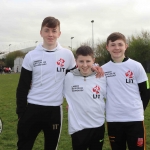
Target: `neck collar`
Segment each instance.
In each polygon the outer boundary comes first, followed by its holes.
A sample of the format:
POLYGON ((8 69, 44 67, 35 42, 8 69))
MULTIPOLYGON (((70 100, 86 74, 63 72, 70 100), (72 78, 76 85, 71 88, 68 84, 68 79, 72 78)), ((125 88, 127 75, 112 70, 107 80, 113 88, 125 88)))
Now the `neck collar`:
MULTIPOLYGON (((121 61, 124 62, 128 60, 130 58, 126 57, 121 61)), ((116 63, 112 58, 111 57, 111 61, 115 63, 116 63)), ((121 62, 120 61, 120 63, 121 63, 121 62)))

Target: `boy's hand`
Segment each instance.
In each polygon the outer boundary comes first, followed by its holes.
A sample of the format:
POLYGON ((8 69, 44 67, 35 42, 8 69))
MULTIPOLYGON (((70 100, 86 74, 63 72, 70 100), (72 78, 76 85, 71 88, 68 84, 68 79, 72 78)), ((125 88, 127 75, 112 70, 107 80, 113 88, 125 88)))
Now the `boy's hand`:
POLYGON ((102 68, 98 65, 96 65, 94 64, 92 68, 92 70, 96 72, 96 78, 99 78, 104 76, 104 72, 102 68))

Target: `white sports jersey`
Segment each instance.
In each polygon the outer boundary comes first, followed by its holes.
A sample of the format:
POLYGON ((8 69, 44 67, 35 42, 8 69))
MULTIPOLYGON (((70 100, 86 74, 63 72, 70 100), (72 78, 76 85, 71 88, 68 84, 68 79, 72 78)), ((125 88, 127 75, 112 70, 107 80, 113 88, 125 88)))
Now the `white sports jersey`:
POLYGON ((64 91, 65 96, 69 106, 68 111, 68 118, 69 134, 72 134, 83 129, 88 128, 93 128, 98 127, 104 124, 105 118, 105 114, 104 116, 105 110, 105 105, 104 98, 106 95, 106 77, 98 78, 95 77, 95 74, 89 76, 85 78, 83 76, 79 75, 75 75, 71 72, 80 72, 76 69, 66 74, 65 78, 64 91))
POLYGON ((106 118, 107 122, 119 122, 138 121, 143 121, 144 119, 144 113, 142 101, 140 96, 138 84, 147 80, 147 76, 144 70, 144 69, 140 63, 131 59, 128 59, 127 61, 120 63, 115 63, 111 61, 110 61, 101 67, 105 70, 104 71, 107 79, 107 87, 106 108, 106 118))
POLYGON ((73 54, 70 50, 63 48, 58 43, 57 47, 49 52, 46 51, 49 51, 45 49, 41 46, 43 45, 38 45, 35 49, 29 52, 25 57, 23 61, 23 65, 22 66, 26 69, 30 71, 32 71, 32 85, 28 95, 27 98, 28 103, 41 105, 48 106, 58 106, 62 104, 63 100, 63 82, 65 77, 66 71, 75 67, 75 60, 73 54))

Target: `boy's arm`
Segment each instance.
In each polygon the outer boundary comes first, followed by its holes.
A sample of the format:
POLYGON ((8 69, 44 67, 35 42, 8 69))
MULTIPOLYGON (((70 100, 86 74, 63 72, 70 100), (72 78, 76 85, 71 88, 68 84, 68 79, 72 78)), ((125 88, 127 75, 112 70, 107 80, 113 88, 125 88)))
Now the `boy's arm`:
POLYGON ((146 81, 145 81, 141 83, 138 84, 141 97, 143 104, 143 106, 144 110, 145 110, 149 102, 150 96, 150 89, 148 80, 146 81))
POLYGON ((69 71, 70 73, 70 70, 73 70, 77 68, 76 66, 71 69, 67 70, 66 71, 66 75, 69 71))
POLYGON ((31 85, 32 75, 32 71, 30 71, 22 67, 19 81, 16 93, 16 105, 17 103, 16 113, 18 114, 18 118, 20 118, 22 114, 23 114, 26 109, 27 103, 27 96, 31 85))

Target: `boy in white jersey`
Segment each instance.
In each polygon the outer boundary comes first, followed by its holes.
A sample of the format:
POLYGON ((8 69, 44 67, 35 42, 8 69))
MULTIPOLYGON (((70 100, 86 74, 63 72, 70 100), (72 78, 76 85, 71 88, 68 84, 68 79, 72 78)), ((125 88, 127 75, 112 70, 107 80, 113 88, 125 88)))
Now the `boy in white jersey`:
POLYGON ((106 47, 111 56, 111 60, 102 67, 105 73, 107 80, 107 86, 106 109, 106 119, 108 127, 108 132, 109 138, 111 145, 112 150, 126 150, 126 144, 129 150, 145 150, 146 145, 145 144, 144 118, 144 111, 149 101, 149 92, 148 79, 146 73, 144 69, 140 63, 129 58, 125 57, 125 52, 127 48, 126 38, 123 34, 116 32, 109 35, 107 39, 107 43, 106 47))
POLYGON ((73 150, 87 150, 89 147, 89 150, 102 150, 104 135, 105 128, 104 127, 105 117, 104 112, 105 114, 105 105, 104 98, 106 95, 106 77, 96 78, 95 76, 95 72, 92 72, 91 69, 94 62, 94 57, 93 50, 88 46, 82 46, 77 49, 76 54, 76 63, 78 67, 78 68, 68 73, 67 74, 65 78, 64 90, 64 94, 66 98, 69 107, 68 110, 68 118, 69 134, 71 134, 73 150))
MULTIPOLYGON (((61 47, 57 40, 61 34, 60 29, 60 21, 53 17, 46 17, 42 22, 40 34, 43 39, 43 44, 38 45, 35 49, 29 52, 25 57, 23 62, 22 67, 21 73, 17 89, 16 98, 17 96, 17 110, 16 110, 19 119, 17 128, 18 140, 17 147, 18 145, 18 150, 31 150, 33 146, 35 140, 39 132, 43 130, 45 141, 44 150, 53 150, 57 149, 57 147, 60 135, 62 120, 62 114, 63 92, 63 83, 65 76, 66 72, 77 67, 75 61, 73 54, 70 50, 61 47)), ((96 68, 99 77, 103 73, 100 68, 96 68)))

